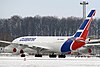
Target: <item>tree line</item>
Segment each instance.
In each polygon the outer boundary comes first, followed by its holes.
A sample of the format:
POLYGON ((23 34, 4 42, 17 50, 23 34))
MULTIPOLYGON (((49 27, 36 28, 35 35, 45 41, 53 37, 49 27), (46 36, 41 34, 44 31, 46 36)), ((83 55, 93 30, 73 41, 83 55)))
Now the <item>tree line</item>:
MULTIPOLYGON (((25 17, 23 18, 19 16, 15 15, 16 16, 12 16, 11 18, 4 19, 0 19, 0 39, 2 40, 6 40, 11 41, 16 38, 22 36, 69 36, 74 34, 79 27, 80 25, 83 21, 83 19, 78 17, 74 17, 60 18, 53 16, 44 16, 42 17, 38 15, 33 17, 25 17)), ((90 28, 89 29, 89 36, 98 37, 99 37, 100 33, 100 19, 94 19, 92 23, 90 28)))

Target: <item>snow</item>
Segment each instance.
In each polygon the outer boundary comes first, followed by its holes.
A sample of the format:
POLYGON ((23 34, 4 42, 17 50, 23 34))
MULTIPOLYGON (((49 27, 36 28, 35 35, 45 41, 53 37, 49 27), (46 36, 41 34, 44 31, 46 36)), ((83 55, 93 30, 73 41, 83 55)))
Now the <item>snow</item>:
POLYGON ((15 56, 7 56, 9 57, 4 56, 0 56, 0 67, 59 67, 57 66, 62 67, 81 67, 79 66, 84 67, 100 67, 100 58, 93 57, 87 58, 89 57, 83 58, 79 57, 81 58, 76 57, 78 58, 73 57, 61 58, 50 58, 46 57, 46 56, 41 58, 37 58, 32 56, 23 57, 15 56))

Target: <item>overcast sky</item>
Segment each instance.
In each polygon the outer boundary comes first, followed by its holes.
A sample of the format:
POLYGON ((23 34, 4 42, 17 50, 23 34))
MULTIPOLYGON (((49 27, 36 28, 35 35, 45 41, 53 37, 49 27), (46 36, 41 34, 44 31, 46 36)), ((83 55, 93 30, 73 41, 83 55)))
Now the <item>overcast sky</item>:
MULTIPOLYGON (((82 17, 82 6, 80 6, 80 2, 83 0, 0 0, 0 18, 9 18, 14 15, 18 15, 23 17, 30 16, 40 15, 41 16, 51 16, 64 17, 68 17, 73 16, 78 17, 82 17)), ((97 12, 95 17, 100 18, 100 6, 99 8, 100 4, 100 0, 86 0, 90 3, 89 4, 87 7, 87 13, 92 9, 96 9, 96 13, 97 12)))

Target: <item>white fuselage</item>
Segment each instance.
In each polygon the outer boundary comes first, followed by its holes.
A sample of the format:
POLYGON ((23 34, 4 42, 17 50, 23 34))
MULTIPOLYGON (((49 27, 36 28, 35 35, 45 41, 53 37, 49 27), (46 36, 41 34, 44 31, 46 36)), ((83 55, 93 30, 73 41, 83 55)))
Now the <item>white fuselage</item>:
POLYGON ((67 41, 69 37, 63 36, 26 36, 24 37, 20 37, 12 41, 12 43, 16 43, 26 45, 28 45, 28 47, 34 47, 35 46, 43 48, 49 49, 50 51, 61 52, 61 46, 67 41))

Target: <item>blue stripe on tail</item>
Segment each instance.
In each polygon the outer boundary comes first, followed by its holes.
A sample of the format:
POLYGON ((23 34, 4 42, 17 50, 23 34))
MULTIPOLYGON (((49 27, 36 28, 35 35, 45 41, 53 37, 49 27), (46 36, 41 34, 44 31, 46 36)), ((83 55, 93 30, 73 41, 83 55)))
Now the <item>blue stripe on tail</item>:
POLYGON ((74 37, 79 37, 80 36, 82 32, 77 32, 74 37))
POLYGON ((92 16, 95 11, 96 10, 92 10, 87 17, 92 17, 92 16))
MULTIPOLYGON (((86 19, 82 24, 79 29, 80 30, 84 30, 84 29, 88 23, 89 19, 86 19)), ((74 36, 75 37, 80 37, 80 36, 82 32, 76 32, 74 36)))
POLYGON ((89 20, 90 19, 86 19, 82 24, 79 29, 84 30, 84 29, 87 24, 89 20))

